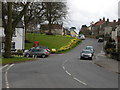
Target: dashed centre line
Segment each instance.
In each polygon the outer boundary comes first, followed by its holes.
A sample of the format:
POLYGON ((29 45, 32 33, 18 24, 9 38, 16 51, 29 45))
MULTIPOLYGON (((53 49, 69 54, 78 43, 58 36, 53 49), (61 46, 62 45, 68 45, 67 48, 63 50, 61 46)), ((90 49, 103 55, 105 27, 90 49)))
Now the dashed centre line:
POLYGON ((67 71, 65 71, 67 74, 71 76, 71 74, 67 71))
POLYGON ((68 72, 64 66, 65 64, 68 60, 64 60, 66 61, 62 64, 62 67, 69 76, 72 76, 73 79, 80 83, 84 85, 88 85, 86 83, 80 80, 75 77, 73 77, 71 73, 68 72))
POLYGON ((79 82, 80 83, 85 84, 83 85, 87 85, 87 84, 78 79, 74 77, 73 79, 79 82))

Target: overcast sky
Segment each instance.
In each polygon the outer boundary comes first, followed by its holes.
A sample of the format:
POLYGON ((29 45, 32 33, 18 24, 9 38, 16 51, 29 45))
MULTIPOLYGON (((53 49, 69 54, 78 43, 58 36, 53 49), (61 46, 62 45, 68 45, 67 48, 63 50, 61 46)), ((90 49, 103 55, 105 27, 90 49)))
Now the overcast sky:
POLYGON ((120 0, 67 0, 67 5, 69 10, 68 11, 68 18, 67 23, 64 23, 65 26, 69 26, 69 27, 73 26, 77 28, 77 32, 81 27, 81 26, 87 24, 85 25, 90 25, 90 24, 93 20, 94 22, 98 21, 101 18, 105 17, 106 19, 108 18, 111 20, 109 21, 117 20, 118 18, 118 3, 120 0))

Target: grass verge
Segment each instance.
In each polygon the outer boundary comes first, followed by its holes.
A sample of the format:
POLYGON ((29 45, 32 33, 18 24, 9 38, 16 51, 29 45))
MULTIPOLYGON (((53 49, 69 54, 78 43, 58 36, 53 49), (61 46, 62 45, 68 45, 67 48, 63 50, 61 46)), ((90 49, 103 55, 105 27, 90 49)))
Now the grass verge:
POLYGON ((0 63, 1 64, 5 65, 3 64, 9 64, 22 62, 34 60, 35 59, 31 58, 19 57, 14 56, 10 58, 1 58, 0 63))

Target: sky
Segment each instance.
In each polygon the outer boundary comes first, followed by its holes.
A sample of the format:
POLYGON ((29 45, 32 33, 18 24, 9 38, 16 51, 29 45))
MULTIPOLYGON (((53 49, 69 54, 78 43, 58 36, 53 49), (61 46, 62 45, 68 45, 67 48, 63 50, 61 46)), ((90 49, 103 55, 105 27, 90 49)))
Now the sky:
POLYGON ((101 18, 102 20, 104 16, 107 20, 108 17, 110 21, 117 20, 118 20, 118 3, 120 0, 67 0, 68 12, 67 18, 65 22, 64 21, 64 26, 67 27, 74 27, 78 28, 76 29, 77 33, 80 29, 82 25, 86 25, 89 26, 92 21, 95 22, 96 22, 101 18))

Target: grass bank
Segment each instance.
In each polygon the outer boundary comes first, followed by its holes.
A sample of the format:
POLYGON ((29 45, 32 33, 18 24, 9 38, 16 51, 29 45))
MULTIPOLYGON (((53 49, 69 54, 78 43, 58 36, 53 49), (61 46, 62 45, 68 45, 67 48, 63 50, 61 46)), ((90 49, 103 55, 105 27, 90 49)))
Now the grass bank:
MULTIPOLYGON (((39 41, 40 45, 42 46, 46 46, 50 48, 51 49, 56 49, 57 50, 64 46, 69 44, 69 41, 70 43, 72 39, 76 39, 73 37, 68 36, 56 35, 49 35, 34 33, 28 33, 27 36, 27 40, 31 42, 32 43, 26 43, 25 45, 25 49, 31 49, 29 48, 33 47, 33 42, 35 41, 39 41)), ((68 51, 76 46, 75 44, 73 47, 68 50, 66 50, 59 53, 62 53, 68 51)))

